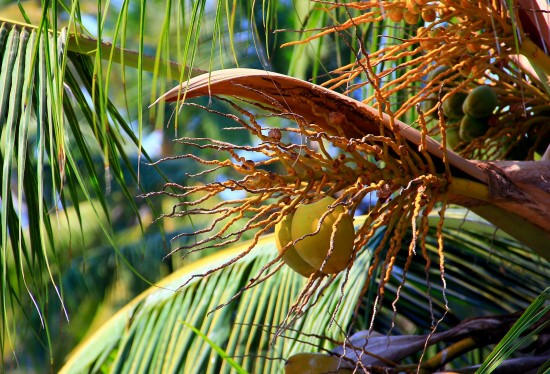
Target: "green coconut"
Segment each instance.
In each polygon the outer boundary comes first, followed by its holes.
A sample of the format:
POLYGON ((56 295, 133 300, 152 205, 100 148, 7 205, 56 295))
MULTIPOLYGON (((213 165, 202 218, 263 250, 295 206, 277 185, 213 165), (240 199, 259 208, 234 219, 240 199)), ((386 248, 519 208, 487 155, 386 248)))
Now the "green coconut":
POLYGON ((498 104, 498 98, 496 92, 491 86, 481 85, 471 91, 467 96, 462 105, 463 112, 471 117, 480 118, 489 117, 494 111, 498 104))
POLYGON ((294 214, 287 214, 280 222, 278 222, 275 227, 275 240, 278 251, 282 256, 282 260, 291 268, 298 273, 307 278, 317 270, 307 263, 298 253, 294 245, 288 244, 293 241, 291 235, 291 227, 294 214))
POLYGON ((316 202, 309 204, 300 204, 295 211, 291 226, 291 234, 298 255, 314 268, 328 274, 337 274, 348 266, 354 247, 355 234, 352 216, 347 213, 341 204, 325 215, 329 206, 336 200, 328 195, 316 202), (327 258, 330 251, 331 255, 327 258))
MULTIPOLYGON (((421 109, 424 114, 436 106, 438 102, 437 96, 433 95, 431 95, 424 99, 421 103, 421 109)), ((429 117, 433 118, 434 119, 438 119, 439 115, 438 110, 436 110, 431 113, 430 113, 429 117)))
POLYGON ((468 94, 460 92, 458 92, 445 100, 442 104, 442 110, 445 116, 449 118, 461 118, 464 114, 462 106, 468 94))
POLYGON ((467 114, 461 119, 459 134, 461 139, 465 141, 470 141, 485 134, 489 128, 488 123, 488 118, 476 118, 467 114))
POLYGON ((437 77, 443 73, 450 69, 450 67, 441 65, 443 66, 439 66, 430 72, 427 76, 427 82, 431 82, 432 81, 437 77))
POLYGON ((460 119, 454 118, 446 121, 447 128, 446 131, 446 144, 449 149, 455 150, 460 142, 462 141, 459 133, 460 131, 460 119))

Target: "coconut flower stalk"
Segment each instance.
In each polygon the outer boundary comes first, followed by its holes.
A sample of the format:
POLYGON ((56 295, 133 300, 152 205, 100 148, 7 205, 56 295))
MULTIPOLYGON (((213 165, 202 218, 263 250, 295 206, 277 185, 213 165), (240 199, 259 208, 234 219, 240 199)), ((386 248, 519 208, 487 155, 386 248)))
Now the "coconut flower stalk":
MULTIPOLYGON (((442 232, 447 204, 454 203, 468 207, 486 218, 496 220, 504 229, 524 242, 542 255, 550 258, 546 244, 550 238, 547 214, 536 207, 536 196, 528 193, 515 194, 518 190, 505 173, 494 164, 469 161, 456 154, 429 137, 425 131, 419 131, 388 115, 361 102, 323 87, 284 75, 249 69, 228 69, 198 76, 166 93, 158 100, 196 106, 190 99, 203 96, 229 103, 236 114, 219 112, 209 107, 201 107, 214 114, 231 119, 237 125, 228 131, 247 131, 259 140, 256 145, 236 145, 223 140, 184 138, 177 140, 190 148, 211 149, 221 156, 205 160, 191 153, 168 159, 188 158, 205 165, 201 177, 225 168, 238 177, 196 185, 171 182, 161 191, 150 195, 165 195, 179 200, 163 218, 204 217, 210 224, 191 233, 181 233, 174 240, 186 237, 196 238, 191 244, 176 246, 172 253, 179 251, 186 253, 220 248, 253 234, 251 244, 232 260, 195 277, 206 276, 241 259, 252 251, 262 235, 268 233, 287 216, 294 213, 299 205, 317 201, 324 196, 337 197, 321 218, 316 230, 321 230, 323 219, 340 206, 350 215, 363 208, 365 202, 376 196, 355 233, 354 248, 347 262, 347 272, 358 254, 381 227, 387 228, 380 245, 375 249, 367 283, 361 289, 367 291, 377 269, 382 269, 374 310, 383 302, 385 286, 389 280, 408 228, 412 228, 413 238, 409 245, 402 283, 406 282, 407 271, 417 251, 421 254, 427 271, 433 266, 425 244, 429 227, 428 214, 435 209, 439 210, 440 219, 436 233, 439 245, 437 264, 445 288, 444 246, 442 232), (268 127, 262 120, 271 116, 281 117, 288 127, 268 127), (244 197, 224 200, 220 195, 228 191, 244 191, 244 197)), ((281 326, 280 332, 293 324, 336 278, 336 274, 324 274, 322 270, 313 273, 281 326)), ((281 267, 287 246, 276 258, 266 264, 234 298, 268 278, 281 267)), ((337 256, 336 243, 331 242, 325 263, 333 256, 337 256)))
MULTIPOLYGON (((325 167, 313 172, 314 178, 336 180, 349 186, 356 185, 361 178, 366 178, 377 186, 371 191, 378 191, 379 195, 400 193, 416 185, 436 191, 436 200, 466 206, 490 220, 498 220, 504 230, 524 242, 546 258, 550 257, 545 248, 550 235, 550 213, 539 205, 540 197, 549 197, 550 192, 541 185, 532 185, 531 189, 519 189, 517 185, 527 184, 528 174, 515 171, 509 175, 495 163, 466 160, 425 134, 390 116, 361 102, 323 87, 281 74, 249 69, 227 69, 196 77, 166 93, 158 100, 183 102, 195 97, 221 95, 240 99, 297 122, 299 126, 292 130, 310 138, 323 138, 339 148, 345 156, 339 163, 343 165, 354 163, 360 158, 366 166, 371 164, 369 157, 382 161, 386 166, 377 174, 367 167, 347 168, 349 174, 341 174, 344 166, 328 179, 325 167), (500 222, 503 213, 510 224, 500 222), (353 154, 358 151, 362 152, 360 156, 353 154)), ((278 137, 265 137, 260 126, 256 121, 253 132, 276 149, 280 141, 278 137)), ((291 155, 285 162, 289 164, 303 160, 305 166, 316 158, 313 151, 309 150, 294 160, 291 155)), ((536 167, 544 173, 548 166, 544 161, 538 161, 536 167)), ((295 147, 294 151, 299 155, 297 145, 288 144, 284 147, 295 147)), ((508 161, 505 169, 509 173, 513 168, 508 161)), ((242 171, 243 166, 234 165, 234 169, 242 171)), ((248 119, 255 118, 248 112, 248 119)), ((341 191, 339 186, 333 193, 341 191)), ((412 203, 409 209, 415 210, 412 203)))

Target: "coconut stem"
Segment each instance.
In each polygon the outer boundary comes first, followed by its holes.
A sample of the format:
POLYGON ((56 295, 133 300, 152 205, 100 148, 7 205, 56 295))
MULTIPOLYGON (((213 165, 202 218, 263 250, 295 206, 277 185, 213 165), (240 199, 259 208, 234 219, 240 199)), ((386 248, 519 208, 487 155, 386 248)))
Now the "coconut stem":
POLYGON ((509 211, 494 205, 481 205, 479 206, 469 207, 472 211, 495 225, 500 229, 522 242, 534 251, 538 255, 550 261, 550 248, 547 243, 550 243, 550 234, 538 226, 533 224, 524 218, 517 215, 509 211))
POLYGON ((487 185, 482 183, 477 182, 467 179, 453 177, 448 190, 449 193, 468 197, 487 202, 490 201, 490 195, 489 190, 487 185))
POLYGON ((532 65, 534 65, 540 69, 545 75, 545 79, 543 83, 547 86, 550 82, 550 57, 542 50, 532 41, 527 37, 523 36, 519 50, 520 54, 521 54, 528 58, 532 65))

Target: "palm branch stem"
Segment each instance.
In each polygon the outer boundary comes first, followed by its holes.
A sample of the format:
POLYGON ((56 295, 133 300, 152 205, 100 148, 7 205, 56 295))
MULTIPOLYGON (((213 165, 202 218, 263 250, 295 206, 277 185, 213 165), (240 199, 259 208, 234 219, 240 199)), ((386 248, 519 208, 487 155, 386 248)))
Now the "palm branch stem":
POLYGON ((543 258, 550 260, 550 249, 548 245, 550 242, 550 234, 537 225, 533 224, 524 218, 498 206, 488 204, 468 207, 475 213, 492 223, 500 229, 522 242, 543 258))
MULTIPOLYGON (((129 50, 117 47, 108 42, 101 42, 101 58, 104 60, 111 60, 115 62, 124 61, 124 65, 133 68, 138 68, 139 56, 139 52, 129 50)), ((68 50, 77 53, 84 55, 94 55, 98 50, 98 40, 78 33, 70 33, 67 39, 68 50)), ((165 66, 167 70, 163 71, 165 75, 178 78, 182 76, 187 79, 207 72, 200 69, 188 67, 171 60, 166 61, 161 59, 159 66, 165 66)), ((141 67, 143 71, 155 72, 156 57, 143 54, 141 67)), ((13 27, 39 30, 39 26, 16 21, 0 17, 0 23, 4 23, 13 27)))
POLYGON ((528 38, 524 36, 520 45, 519 50, 520 54, 521 54, 528 58, 530 62, 541 70, 546 75, 546 79, 545 84, 548 84, 550 79, 550 56, 545 53, 532 41, 528 38))
MULTIPOLYGON (((428 360, 420 365, 419 373, 432 373, 447 363, 452 361, 458 357, 478 347, 478 344, 475 339, 471 337, 467 337, 443 349, 428 360)), ((408 370, 413 371, 419 366, 416 364, 412 364, 401 366, 400 369, 408 372, 408 370)))

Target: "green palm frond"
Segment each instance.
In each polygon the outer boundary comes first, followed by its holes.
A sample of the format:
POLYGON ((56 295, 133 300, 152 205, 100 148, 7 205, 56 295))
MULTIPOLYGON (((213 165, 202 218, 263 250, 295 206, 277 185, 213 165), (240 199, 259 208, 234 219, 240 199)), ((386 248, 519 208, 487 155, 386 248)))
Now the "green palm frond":
MULTIPOLYGON (((453 209, 446 215, 445 226, 445 275, 446 289, 442 284, 439 269, 431 267, 428 272, 424 269, 425 263, 414 260, 406 276, 406 282, 401 291, 396 307, 400 315, 406 319, 412 317, 415 325, 427 331, 433 326, 433 320, 418 318, 417 315, 433 315, 434 320, 446 315, 442 328, 447 328, 463 320, 481 315, 512 313, 525 309, 540 293, 546 286, 547 280, 544 275, 550 268, 550 264, 485 221, 463 209, 453 209), (431 295, 426 294, 426 279, 429 279, 431 295), (448 300, 450 311, 446 309, 443 297, 445 295, 448 300), (430 303, 434 309, 430 311, 430 303), (418 313, 421 308, 424 312, 418 313)), ((393 312, 393 303, 399 285, 403 283, 404 277, 400 269, 397 269, 388 287, 388 296, 381 314, 381 323, 389 329, 393 312)), ((434 236, 428 236, 427 241, 427 248, 433 256, 437 256, 437 242, 434 236)), ((408 333, 398 326, 396 333, 408 333)), ((432 226, 436 225, 436 217, 433 217, 432 226)), ((401 264, 406 260, 402 257, 401 264)), ((370 313, 367 307, 366 314, 370 313)))
MULTIPOLYGON (((379 240, 379 235, 361 255, 348 274, 341 274, 305 315, 274 339, 275 335, 306 280, 285 266, 267 280, 242 294, 238 299, 220 309, 216 309, 240 291, 265 263, 277 255, 272 236, 263 238, 251 255, 207 277, 191 278, 230 260, 244 248, 247 244, 238 245, 179 270, 140 296, 115 316, 76 350, 62 370, 66 373, 73 373, 102 370, 117 372, 140 370, 191 372, 225 372, 230 370, 230 365, 213 352, 210 346, 179 322, 184 321, 200 330, 240 365, 252 372, 280 372, 286 358, 299 352, 317 352, 332 349, 351 332, 369 328, 371 324, 373 299, 376 295, 377 285, 374 281, 360 304, 362 313, 355 315, 353 311, 358 301, 359 286, 365 282, 373 248, 379 240), (344 290, 340 286, 348 276, 344 290), (331 319, 337 305, 338 313, 331 319)), ((502 314, 524 309, 545 286, 545 280, 523 272, 522 265, 530 261, 539 274, 550 271, 549 263, 537 259, 516 243, 484 227, 492 227, 475 216, 464 219, 466 211, 462 210, 446 221, 445 237, 452 243, 446 251, 446 289, 442 286, 440 276, 435 269, 429 271, 429 289, 423 262, 420 256, 409 269, 405 284, 397 264, 383 303, 372 324, 375 331, 396 334, 422 333, 431 329, 435 320, 447 315, 439 327, 443 330, 467 318, 483 314, 502 314), (518 288, 517 295, 501 295, 502 283, 510 290, 518 288), (392 308, 397 288, 402 285, 396 305, 399 315, 395 316, 392 308), (513 260, 507 259, 505 254, 511 250, 517 254, 513 260), (466 245, 455 245, 455 240, 466 241, 466 245), (449 301, 445 306, 444 294, 449 301), (471 282, 474 277, 480 282, 471 282)), ((433 259, 437 258, 437 244, 430 242, 427 247, 433 259)), ((401 255, 395 263, 403 265, 407 255, 401 255)))
MULTIPOLYGON (((60 300, 51 285, 45 285, 46 293, 43 304, 48 305, 48 313, 40 315, 24 292, 18 296, 17 304, 7 310, 7 320, 14 323, 12 338, 16 343, 12 353, 5 358, 7 367, 15 367, 18 360, 34 367, 43 366, 51 359, 57 366, 86 332, 140 292, 152 282, 156 281, 181 264, 176 257, 161 261, 169 250, 166 239, 176 234, 159 232, 159 226, 150 221, 154 216, 152 212, 161 207, 147 205, 148 201, 142 199, 136 202, 143 218, 143 227, 134 226, 137 219, 132 212, 119 209, 110 213, 113 230, 113 237, 118 247, 118 253, 104 241, 104 229, 107 225, 107 218, 104 212, 98 211, 99 219, 93 219, 96 201, 80 201, 77 206, 65 206, 59 220, 53 220, 55 233, 51 245, 59 254, 60 260, 53 265, 56 283, 63 292, 62 297, 69 316, 69 323, 63 322, 60 327, 46 332, 43 326, 57 325, 66 319, 60 300), (121 266, 121 257, 130 266, 121 266), (64 259, 64 254, 70 255, 70 263, 64 259), (79 217, 83 217, 81 224, 77 224, 79 217), (63 338, 63 344, 56 343, 63 338), (53 342, 48 348, 48 340, 53 342)), ((183 177, 185 173, 194 171, 193 165, 171 165, 167 163, 157 166, 143 166, 141 171, 142 189, 157 190, 166 182, 160 173, 183 177)), ((119 185, 115 184, 105 198, 107 205, 126 204, 127 198, 119 185)), ((121 172, 124 178, 131 180, 136 171, 137 157, 128 158, 134 169, 128 169, 123 163, 121 172)), ((8 263, 7 273, 13 281, 18 273, 14 263, 8 263)), ((133 196, 140 193, 138 186, 128 185, 128 189, 133 196)), ((104 179, 104 169, 98 168, 98 176, 104 179)), ((50 174, 49 168, 45 168, 44 174, 50 174)), ((24 239, 28 240, 29 236, 27 232, 24 239)))
MULTIPOLYGON (((367 275, 364 270, 370 263, 371 251, 367 250, 358 258, 356 267, 348 274, 341 274, 323 293, 312 308, 287 330, 279 331, 281 336, 274 336, 307 280, 285 267, 261 284, 245 292, 237 299, 220 309, 216 308, 231 300, 267 262, 275 257, 277 252, 272 237, 268 236, 261 241, 250 256, 207 277, 194 277, 227 261, 240 253, 246 244, 242 244, 203 259, 179 270, 140 296, 122 310, 76 350, 62 372, 96 371, 103 367, 110 371, 123 372, 137 370, 192 372, 229 372, 231 366, 219 358, 209 345, 180 321, 184 321, 198 329, 246 369, 253 372, 277 372, 284 364, 283 358, 292 353, 332 348, 331 340, 342 340, 349 325, 360 290, 356 285, 364 282, 367 275)), ((379 237, 372 242, 374 246, 379 237)))
MULTIPOLYGON (((550 305, 548 304, 550 288, 547 288, 537 297, 518 320, 495 348, 476 372, 480 374, 492 373, 503 361, 521 346, 524 345, 541 330, 549 324, 548 317, 550 310, 550 305), (522 336, 530 326, 537 328, 524 336, 522 336), (537 326, 537 322, 543 318, 543 323, 537 326)), ((550 359, 546 357, 547 363, 550 363, 550 359)))
MULTIPOLYGON (((111 215, 112 191, 123 194, 128 208, 141 225, 136 195, 147 190, 148 179, 140 179, 141 170, 135 170, 132 156, 151 161, 142 146, 144 129, 148 122, 164 128, 171 111, 160 104, 147 114, 147 106, 167 87, 196 73, 185 64, 220 67, 219 62, 247 56, 246 38, 240 38, 230 53, 225 38, 225 27, 230 27, 236 33, 243 32, 243 24, 236 23, 248 9, 244 7, 217 7, 215 20, 210 17, 210 10, 205 8, 206 1, 195 2, 183 1, 167 2, 162 26, 158 28, 160 13, 150 3, 132 4, 128 1, 94 9, 87 4, 76 1, 68 5, 49 1, 36 9, 32 3, 18 5, 24 22, 2 18, 13 15, 16 7, 0 15, 0 146, 1 212, 0 254, 2 294, 0 302, 3 323, 0 339, 3 355, 15 350, 19 316, 38 315, 50 336, 44 313, 49 302, 48 291, 56 294, 67 320, 69 312, 63 305, 64 293, 61 272, 68 267, 72 257, 85 250, 83 244, 77 251, 60 251, 57 227, 66 223, 72 226, 66 241, 74 244, 73 237, 83 239, 71 229, 79 228, 84 232, 91 221, 97 222, 101 235, 119 254, 117 229, 111 215), (222 57, 217 58, 218 49, 209 49, 217 37, 222 57), (21 312, 31 302, 30 315, 21 312), (97 21, 90 23, 89 15, 97 16, 97 21), (224 25, 222 16, 231 21, 224 25), (111 44, 101 40, 110 38, 111 44), (217 36, 211 31, 217 27, 217 36)), ((121 255, 121 262, 129 264, 121 255)))
MULTIPOLYGON (((17 310, 23 306, 21 299, 8 297, 14 293, 31 298, 36 312, 41 316, 48 302, 45 296, 50 283, 56 285, 53 291, 61 301, 64 291, 60 286, 58 269, 66 264, 69 258, 55 249, 55 221, 67 219, 66 210, 72 206, 76 214, 75 226, 83 226, 83 221, 95 217, 107 238, 112 235, 109 209, 106 198, 113 184, 117 185, 137 213, 137 208, 127 186, 129 179, 138 182, 136 174, 124 177, 122 169, 134 170, 127 157, 126 142, 138 143, 138 139, 122 114, 108 100, 102 103, 98 102, 98 86, 94 84, 95 76, 89 57, 73 54, 67 50, 67 33, 63 32, 59 35, 13 24, 2 23, 0 32, 1 56, 0 125, 2 129, 2 146, 0 150, 1 176, 1 211, 2 229, 0 238, 1 258, 2 298, 0 302, 4 321, 8 321, 8 316, 22 315, 17 310), (92 209, 89 213, 92 217, 82 217, 80 209, 80 201, 90 201, 92 209), (105 172, 97 167, 97 160, 105 172)), ((5 325, 2 331, 2 346, 13 350, 13 328, 5 325)))
MULTIPOLYGON (((123 177, 122 167, 134 171, 127 156, 128 144, 139 145, 141 134, 136 135, 130 125, 127 116, 112 104, 103 88, 101 63, 94 64, 88 54, 92 52, 101 59, 102 53, 113 59, 125 57, 129 66, 153 68, 154 59, 142 60, 139 56, 94 40, 69 36, 67 27, 57 34, 57 4, 49 3, 50 8, 43 8, 43 19, 38 25, 28 25, 5 20, 0 23, 0 128, 2 132, 2 147, 0 151, 1 175, 1 209, 2 230, 0 238, 1 256, 2 299, 0 303, 4 321, 8 321, 8 316, 21 315, 22 300, 8 297, 15 292, 30 297, 38 314, 43 315, 47 302, 45 295, 50 283, 59 285, 53 290, 61 301, 64 291, 60 286, 58 270, 67 264, 69 258, 55 248, 55 219, 66 219, 64 212, 72 206, 77 214, 73 226, 83 226, 83 220, 96 219, 107 237, 112 236, 110 214, 107 199, 113 184, 118 186, 136 213, 138 209, 127 187, 128 182, 139 183, 137 174, 123 177), (87 217, 80 215, 80 201, 90 201, 92 209, 87 217), (48 18, 49 10, 52 10, 52 19, 48 18)), ((13 328, 3 325, 0 345, 8 350, 14 349, 13 328)), ((68 25, 74 25, 78 7, 75 2, 68 25)))

